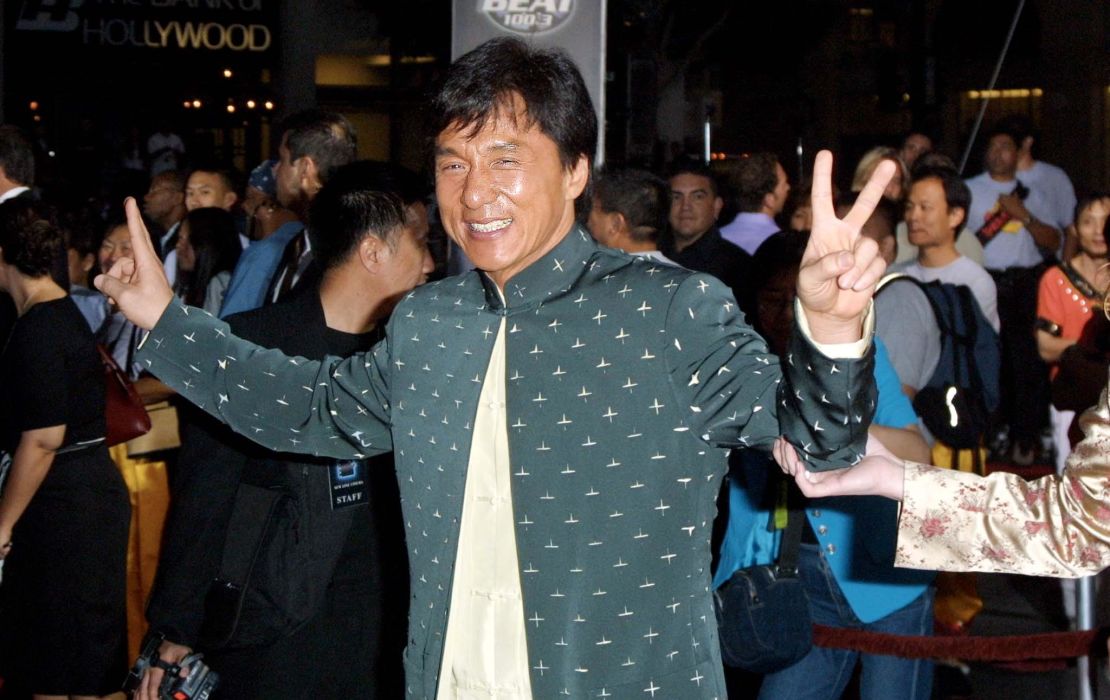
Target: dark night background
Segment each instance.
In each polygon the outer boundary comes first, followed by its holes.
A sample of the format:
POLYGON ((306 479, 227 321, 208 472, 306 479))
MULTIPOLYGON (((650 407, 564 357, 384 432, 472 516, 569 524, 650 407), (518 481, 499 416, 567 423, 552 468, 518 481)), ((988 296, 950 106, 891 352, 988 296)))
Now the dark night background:
MULTIPOLYGON (((393 159, 418 168, 424 164, 423 98, 450 58, 451 12, 448 0, 325 0, 315 3, 269 0, 83 0, 62 0, 48 12, 40 0, 9 0, 3 4, 3 119, 34 129, 44 150, 56 153, 41 174, 48 181, 64 173, 91 173, 118 152, 132 126, 146 135, 159 118, 168 118, 189 145, 191 158, 224 161, 244 172, 273 151, 269 125, 286 113, 314 105, 343 112, 356 121, 364 156, 393 159), (152 48, 127 44, 153 20, 264 26, 271 39, 266 50, 152 48), (61 22, 71 10, 85 25, 72 32, 28 31, 19 27, 20 18, 34 15, 36 9, 61 22)), ((701 153, 704 119, 713 126, 712 150, 727 157, 762 148, 778 152, 796 181, 817 148, 830 147, 840 156, 842 180, 862 152, 876 144, 896 144, 909 129, 924 129, 942 149, 959 160, 980 103, 970 92, 986 87, 1018 0, 782 0, 762 3, 727 0, 610 0, 608 10, 606 160, 659 167, 679 152, 701 153)), ((1109 12, 1106 3, 1084 0, 1028 0, 997 86, 1010 92, 991 101, 986 123, 1010 111, 1030 114, 1041 130, 1040 157, 1066 168, 1079 190, 1106 186, 1110 155, 1107 60, 1109 12)), ((978 171, 978 155, 971 156, 965 175, 978 171)))

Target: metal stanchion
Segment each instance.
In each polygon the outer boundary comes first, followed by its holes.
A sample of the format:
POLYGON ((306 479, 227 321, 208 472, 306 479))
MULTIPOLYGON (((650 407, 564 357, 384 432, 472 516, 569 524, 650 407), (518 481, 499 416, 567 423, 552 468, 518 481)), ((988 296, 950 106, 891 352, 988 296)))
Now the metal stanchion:
MULTIPOLYGON (((1077 630, 1087 630, 1094 629, 1096 624, 1095 618, 1096 576, 1089 576, 1076 580, 1076 624, 1077 630)), ((1092 658, 1087 656, 1077 658, 1078 700, 1093 700, 1096 696, 1096 677, 1092 670, 1092 658)))

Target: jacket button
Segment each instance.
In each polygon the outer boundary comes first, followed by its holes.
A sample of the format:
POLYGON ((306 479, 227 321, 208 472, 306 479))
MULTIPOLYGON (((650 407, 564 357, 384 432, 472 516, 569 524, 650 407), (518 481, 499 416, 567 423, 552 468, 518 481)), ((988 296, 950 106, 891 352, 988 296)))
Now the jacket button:
POLYGON ((836 551, 836 546, 833 544, 829 544, 826 546, 826 550, 829 555, 835 555, 836 551))
POLYGON ((822 525, 818 527, 818 531, 817 531, 819 535, 823 535, 827 534, 828 529, 827 526, 822 525))
POLYGON ((821 511, 819 510, 816 510, 812 511, 812 516, 816 518, 822 517, 821 516, 821 511))

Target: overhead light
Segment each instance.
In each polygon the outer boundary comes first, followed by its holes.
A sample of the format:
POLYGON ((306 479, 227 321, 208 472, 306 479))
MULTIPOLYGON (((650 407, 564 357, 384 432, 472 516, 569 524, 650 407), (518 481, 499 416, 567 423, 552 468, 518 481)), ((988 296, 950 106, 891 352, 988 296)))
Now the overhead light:
POLYGON ((273 101, 267 100, 264 104, 265 109, 270 110, 274 109, 274 105, 273 101))
POLYGON ((31 111, 35 111, 39 109, 39 103, 36 101, 32 101, 29 103, 29 107, 31 111))
POLYGON ((223 71, 223 76, 226 78, 230 78, 234 75, 233 74, 232 70, 229 68, 225 68, 223 71))
POLYGON ((246 106, 250 109, 254 109, 256 106, 256 102, 252 99, 246 101, 246 106))
POLYGON ((233 113, 237 110, 234 104, 228 104, 226 107, 227 112, 229 113, 233 113))
POLYGON ((195 108, 201 108, 202 104, 201 100, 197 99, 193 99, 192 106, 195 108))
POLYGON ((191 102, 187 100, 183 102, 183 106, 187 109, 192 107, 192 102, 191 102))

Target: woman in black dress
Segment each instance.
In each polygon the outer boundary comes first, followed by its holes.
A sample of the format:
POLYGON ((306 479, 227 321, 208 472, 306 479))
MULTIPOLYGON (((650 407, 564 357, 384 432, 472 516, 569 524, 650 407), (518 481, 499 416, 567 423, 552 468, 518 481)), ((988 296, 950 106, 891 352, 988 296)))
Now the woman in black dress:
POLYGON ((51 264, 63 253, 63 234, 26 201, 13 200, 0 204, 0 288, 12 295, 19 315, 0 359, 0 449, 12 463, 0 497, 0 558, 4 559, 0 592, 0 672, 6 688, 40 698, 97 697, 119 690, 127 666, 124 598, 129 509, 126 488, 105 447, 105 384, 93 336, 77 307, 50 277, 51 264))

